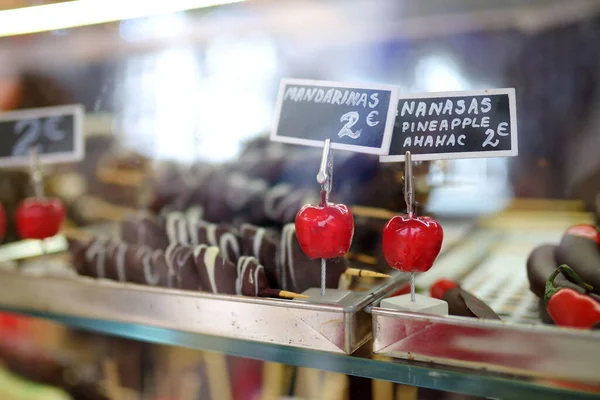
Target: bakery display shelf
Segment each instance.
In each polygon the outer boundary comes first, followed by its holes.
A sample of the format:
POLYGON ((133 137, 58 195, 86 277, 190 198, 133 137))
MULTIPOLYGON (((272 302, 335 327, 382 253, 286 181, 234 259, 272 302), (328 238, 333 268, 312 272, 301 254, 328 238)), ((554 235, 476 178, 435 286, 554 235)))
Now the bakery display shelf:
POLYGON ((364 307, 394 290, 406 281, 405 276, 398 274, 373 288, 371 292, 352 292, 338 304, 319 304, 301 300, 287 300, 225 295, 169 289, 83 277, 65 277, 30 275, 17 272, 5 271, 0 274, 0 305, 4 307, 76 317, 81 317, 133 323, 210 335, 292 346, 338 353, 352 353, 371 338, 371 316, 364 312, 364 307))
MULTIPOLYGON (((425 287, 442 275, 460 281, 461 287, 484 301, 501 317, 503 321, 483 320, 460 317, 441 317, 404 313, 372 306, 374 345, 374 352, 394 357, 436 362, 442 364, 520 374, 536 377, 549 377, 599 386, 600 380, 596 361, 600 355, 600 331, 584 331, 547 326, 540 322, 537 297, 530 292, 525 263, 532 249, 542 243, 558 243, 565 229, 575 223, 590 223, 589 214, 573 212, 569 217, 563 212, 531 212, 527 215, 520 211, 509 211, 482 222, 482 232, 494 232, 496 242, 483 257, 478 257, 475 268, 470 267, 462 259, 443 258, 430 273, 423 275, 416 283, 425 287), (544 225, 539 221, 552 221, 544 225)), ((471 238, 465 246, 475 253, 481 238, 471 238)))
POLYGON ((361 355, 362 349, 357 354, 351 355, 339 354, 267 343, 262 343, 208 335, 133 323, 101 320, 85 317, 78 317, 0 306, 2 310, 48 319, 54 322, 78 329, 152 343, 178 346, 205 351, 220 353, 301 367, 310 368, 422 387, 484 397, 508 399, 535 399, 556 400, 596 398, 592 393, 560 387, 561 383, 547 380, 539 380, 481 370, 475 371, 459 368, 442 366, 414 361, 400 360, 377 356, 361 355))
MULTIPOLYGON (((78 276, 70 265, 55 265, 49 260, 41 257, 25 266, 7 265, 0 274, 0 306, 78 317, 85 317, 122 322, 130 322, 204 334, 334 352, 350 354, 372 338, 371 316, 363 310, 373 302, 394 292, 408 281, 408 275, 395 272, 390 279, 365 281, 364 291, 351 291, 338 303, 320 303, 318 298, 303 300, 291 300, 225 295, 157 287, 78 276)), ((4 261, 41 256, 40 241, 22 241, 0 248, 0 260, 4 261)), ((441 258, 451 253, 472 230, 472 223, 448 223, 448 239, 445 243, 441 258)), ((58 253, 66 251, 66 239, 60 235, 45 241, 48 253, 58 253)), ((109 232, 114 226, 95 226, 90 232, 109 232)))

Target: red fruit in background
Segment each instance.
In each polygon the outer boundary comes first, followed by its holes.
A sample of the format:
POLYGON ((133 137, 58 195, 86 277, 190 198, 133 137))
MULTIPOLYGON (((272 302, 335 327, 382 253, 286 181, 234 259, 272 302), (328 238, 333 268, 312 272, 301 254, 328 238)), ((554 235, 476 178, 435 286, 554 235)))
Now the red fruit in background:
POLYGON ((5 235, 6 231, 6 215, 5 210, 2 204, 0 202, 0 241, 2 241, 5 235))
POLYGON ((404 272, 424 272, 430 269, 440 251, 443 239, 443 231, 441 225, 436 221, 429 217, 410 217, 407 215, 402 215, 391 218, 383 229, 383 252, 388 263, 391 267, 404 272))
POLYGON ((353 217, 347 206, 340 204, 328 203, 325 205, 304 205, 295 218, 296 233, 300 246, 308 257, 313 258, 334 258, 343 256, 349 249, 352 241, 354 230, 354 222, 353 217))
POLYGON ((569 235, 587 238, 596 242, 596 244, 600 246, 600 233, 597 228, 593 225, 585 224, 578 224, 568 228, 565 233, 569 235))
POLYGON ((42 199, 32 198, 28 198, 21 202, 18 207, 16 213, 16 225, 20 236, 25 239, 44 239, 53 236, 57 234, 65 217, 65 209, 61 201, 55 198, 46 198, 42 199))
POLYGON ((438 280, 431 286, 430 291, 430 296, 437 299, 441 300, 444 295, 448 290, 459 286, 455 281, 444 278, 438 280))

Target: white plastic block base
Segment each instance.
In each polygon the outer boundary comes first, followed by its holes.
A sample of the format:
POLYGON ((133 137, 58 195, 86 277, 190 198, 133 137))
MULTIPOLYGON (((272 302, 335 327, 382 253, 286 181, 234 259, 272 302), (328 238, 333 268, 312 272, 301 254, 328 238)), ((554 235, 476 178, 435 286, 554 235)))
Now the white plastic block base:
POLYGON ((307 299, 297 299, 300 300, 315 303, 323 303, 334 304, 339 303, 346 297, 352 293, 352 292, 348 290, 330 289, 329 288, 325 290, 325 294, 324 297, 321 293, 321 288, 310 288, 303 293, 301 293, 310 297, 307 299))
POLYGON ((445 301, 418 294, 415 295, 415 302, 411 302, 411 294, 406 294, 399 296, 383 299, 380 304, 381 309, 382 308, 392 309, 400 311, 430 314, 442 316, 448 316, 448 305, 445 301))

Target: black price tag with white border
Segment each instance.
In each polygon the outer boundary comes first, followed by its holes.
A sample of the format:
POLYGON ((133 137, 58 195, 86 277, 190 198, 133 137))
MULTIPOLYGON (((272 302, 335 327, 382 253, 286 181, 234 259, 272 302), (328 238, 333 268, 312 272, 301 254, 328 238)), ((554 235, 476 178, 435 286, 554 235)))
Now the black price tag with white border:
POLYGON ((323 146, 326 139, 331 139, 331 148, 380 155, 388 153, 395 121, 398 97, 398 87, 389 85, 362 85, 325 81, 290 79, 282 79, 277 102, 275 118, 271 134, 271 140, 288 143, 319 147, 323 146))
POLYGON ((388 155, 380 156, 380 162, 403 162, 406 151, 410 151, 413 160, 430 160, 487 157, 505 157, 518 155, 518 145, 515 98, 515 89, 491 89, 479 91, 448 92, 413 94, 401 94, 399 98, 393 136, 388 155))
POLYGON ((0 113, 0 167, 8 167, 29 165, 30 159, 29 153, 32 146, 37 148, 39 162, 45 164, 75 162, 82 160, 84 155, 83 142, 83 126, 84 110, 81 105, 68 105, 62 106, 30 109, 19 111, 0 113))

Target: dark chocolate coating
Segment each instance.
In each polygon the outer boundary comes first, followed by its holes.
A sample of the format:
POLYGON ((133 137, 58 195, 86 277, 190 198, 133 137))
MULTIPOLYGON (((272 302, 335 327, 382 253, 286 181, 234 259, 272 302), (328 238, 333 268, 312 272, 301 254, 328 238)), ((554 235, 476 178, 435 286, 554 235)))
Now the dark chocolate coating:
POLYGON ((174 243, 182 245, 191 245, 189 238, 189 228, 187 220, 185 215, 183 212, 175 211, 171 211, 166 214, 165 219, 165 229, 164 231, 167 237, 170 244, 174 243))
POLYGON ((572 268, 585 282, 600 290, 600 249, 597 243, 593 240, 586 237, 575 236, 567 233, 563 237, 556 251, 556 258, 558 265, 565 264, 572 268))
POLYGON ((236 263, 242 252, 242 246, 241 239, 236 230, 226 225, 219 225, 208 223, 198 223, 195 228, 190 227, 190 230, 195 229, 195 235, 190 233, 190 243, 194 246, 204 244, 210 246, 214 246, 218 247, 223 257, 227 260, 236 263))
POLYGON ((128 247, 125 253, 125 272, 124 277, 126 281, 142 284, 151 284, 146 281, 144 270, 144 261, 152 256, 152 249, 147 246, 142 246, 134 245, 128 247))
POLYGON ((147 268, 148 274, 152 277, 148 279, 152 282, 157 280, 156 286, 166 287, 170 288, 174 287, 175 277, 174 271, 172 271, 169 265, 166 260, 165 252, 161 250, 154 250, 151 256, 150 264, 147 268))
POLYGON ((199 245, 194 250, 194 255, 195 263, 200 280, 200 287, 205 291, 213 293, 228 294, 236 294, 236 280, 237 276, 236 265, 226 260, 220 256, 218 248, 213 246, 199 245))
POLYGON ((105 278, 106 261, 107 257, 106 242, 107 241, 97 238, 89 242, 85 254, 86 266, 85 270, 88 276, 99 278, 105 278))
POLYGON ((265 290, 269 288, 268 281, 264 272, 264 267, 259 264, 258 260, 254 257, 243 256, 239 260, 237 264, 236 295, 237 294, 248 296, 259 296, 264 295, 265 290))
POLYGON ((500 319, 500 317, 488 306, 482 301, 459 287, 458 287, 447 290, 442 299, 448 303, 449 311, 449 315, 472 317, 483 319, 500 319))
MULTIPOLYGON (((280 250, 280 271, 279 276, 281 289, 301 293, 310 288, 321 286, 321 259, 310 259, 302 250, 296 237, 294 224, 287 224, 284 228, 282 234, 280 250)), ((345 272, 348 267, 348 262, 343 258, 327 259, 326 280, 326 288, 338 288, 340 275, 345 272)))
POLYGON ((134 215, 121 222, 121 238, 124 242, 129 244, 144 245, 154 249, 166 249, 169 243, 169 240, 164 229, 159 224, 155 219, 148 216, 142 216, 134 215))
POLYGON ((172 286, 176 288, 197 291, 201 288, 200 278, 196 268, 193 251, 192 247, 175 244, 170 244, 165 253, 166 260, 170 265, 172 269, 172 275, 174 279, 172 281, 172 286))
MULTIPOLYGON (((552 273, 556 270, 559 265, 555 258, 555 254, 557 246, 547 244, 536 247, 530 254, 527 261, 527 273, 530 285, 530 289, 537 297, 542 298, 544 297, 546 281, 552 273)), ((564 287, 573 289, 581 293, 586 291, 577 285, 569 281, 563 274, 558 274, 553 282, 556 287, 564 287)))
POLYGON ((84 275, 91 276, 88 270, 88 264, 85 257, 85 253, 88 247, 89 243, 75 239, 68 238, 68 247, 71 257, 72 263, 78 275, 84 275))
POLYGON ((125 276, 125 258, 128 247, 127 243, 112 241, 107 242, 105 247, 106 251, 106 255, 104 273, 104 278, 119 281, 123 280, 125 276))
POLYGON ((274 236, 267 229, 247 224, 243 224, 240 229, 241 231, 242 253, 245 255, 257 258, 259 263, 264 267, 266 276, 270 287, 278 287, 278 282, 279 278, 278 274, 277 253, 277 242, 274 236))

